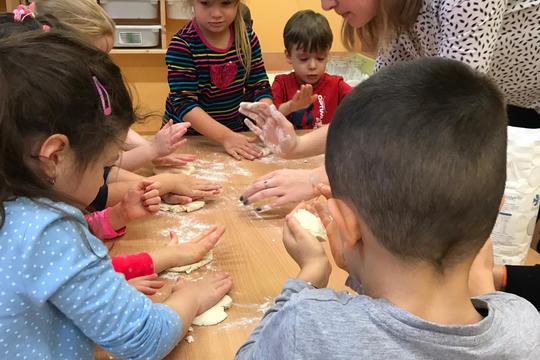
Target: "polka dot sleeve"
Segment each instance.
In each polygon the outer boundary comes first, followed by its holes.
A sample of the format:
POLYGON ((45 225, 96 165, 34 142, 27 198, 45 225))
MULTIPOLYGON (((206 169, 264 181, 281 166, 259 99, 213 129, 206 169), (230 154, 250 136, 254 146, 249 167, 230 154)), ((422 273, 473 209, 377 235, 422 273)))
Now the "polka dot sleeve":
POLYGON ((506 6, 506 0, 482 1, 482 6, 478 6, 478 1, 444 1, 441 6, 440 17, 439 45, 438 56, 455 59, 466 63, 483 72, 488 72, 495 47, 499 38, 506 6))
POLYGON ((45 273, 41 275, 38 291, 67 318, 90 339, 118 357, 134 359, 162 358, 181 340, 182 323, 178 315, 167 306, 153 303, 145 296, 137 291, 126 282, 121 274, 115 272, 104 246, 85 227, 71 221, 60 220, 53 223, 44 231, 35 251, 44 257, 42 261, 55 268, 50 277, 45 273), (50 250, 53 243, 55 250, 50 250))

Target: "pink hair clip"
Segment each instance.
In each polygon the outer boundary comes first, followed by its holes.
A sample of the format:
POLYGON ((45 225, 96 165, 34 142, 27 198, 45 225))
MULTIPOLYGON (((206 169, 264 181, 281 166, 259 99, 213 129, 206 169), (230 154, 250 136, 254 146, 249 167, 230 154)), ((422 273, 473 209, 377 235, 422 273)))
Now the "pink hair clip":
POLYGON ((104 86, 100 83, 96 76, 93 76, 92 78, 97 91, 100 97, 101 102, 104 115, 108 116, 112 114, 112 109, 108 92, 107 91, 104 86))
POLYGON ((31 3, 28 7, 24 5, 18 5, 18 7, 17 8, 13 10, 14 20, 16 22, 23 22, 27 16, 35 17, 34 12, 34 3, 31 3))
POLYGON ((50 26, 45 24, 43 25, 42 26, 42 30, 45 32, 49 32, 51 28, 50 27, 50 26))

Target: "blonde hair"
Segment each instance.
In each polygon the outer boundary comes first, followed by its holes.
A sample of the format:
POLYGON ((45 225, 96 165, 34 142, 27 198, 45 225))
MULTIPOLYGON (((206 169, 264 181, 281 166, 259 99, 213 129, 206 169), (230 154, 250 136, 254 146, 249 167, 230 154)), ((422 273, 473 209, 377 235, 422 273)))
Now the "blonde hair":
MULTIPOLYGON (((237 9, 235 18, 233 23, 234 29, 235 49, 245 69, 246 73, 246 77, 248 77, 251 70, 252 55, 252 51, 249 36, 245 22, 240 7, 242 0, 231 0, 235 5, 237 9)), ((191 4, 195 0, 190 0, 191 4)))
POLYGON ((408 31, 416 21, 424 0, 405 0, 401 1, 389 0, 380 0, 376 16, 364 26, 360 28, 355 28, 349 25, 344 20, 342 28, 342 40, 344 45, 348 50, 352 50, 355 46, 356 40, 359 40, 363 50, 368 51, 373 51, 386 48, 390 42, 404 32, 408 31))
POLYGON ((87 41, 92 42, 99 38, 106 36, 114 36, 115 32, 115 23, 95 0, 35 0, 35 10, 37 15, 44 16, 53 16, 59 21, 75 31, 87 41))

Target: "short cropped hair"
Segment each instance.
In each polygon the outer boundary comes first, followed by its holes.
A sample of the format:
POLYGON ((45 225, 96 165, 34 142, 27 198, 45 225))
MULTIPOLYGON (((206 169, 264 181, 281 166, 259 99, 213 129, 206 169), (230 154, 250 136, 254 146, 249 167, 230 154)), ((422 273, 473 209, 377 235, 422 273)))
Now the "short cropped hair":
POLYGON ((309 52, 317 53, 331 50, 333 39, 333 35, 328 20, 323 15, 310 10, 303 10, 294 14, 288 21, 284 29, 283 37, 286 50, 290 53, 295 45, 297 49, 300 49, 309 52))
POLYGON ((492 231, 504 191, 506 176, 507 116, 503 96, 492 80, 461 62, 439 58, 425 58, 387 67, 356 87, 341 103, 329 128, 325 164, 334 197, 343 200, 356 210, 380 244, 397 257, 408 262, 422 261, 431 264, 441 272, 478 252, 492 231))

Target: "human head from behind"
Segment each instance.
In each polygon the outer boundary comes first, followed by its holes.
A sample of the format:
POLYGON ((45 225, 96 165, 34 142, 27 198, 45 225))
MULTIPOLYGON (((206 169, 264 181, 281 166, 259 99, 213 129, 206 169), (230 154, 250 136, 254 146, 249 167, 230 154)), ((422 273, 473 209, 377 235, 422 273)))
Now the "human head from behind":
MULTIPOLYGON (((0 101, 0 204, 17 197, 48 198, 57 201, 66 201, 83 209, 90 204, 103 182, 103 167, 114 163, 129 127, 136 119, 129 93, 123 81, 120 70, 105 53, 89 46, 72 36, 52 30, 50 32, 32 31, 0 39, 0 101)), ((4 207, 0 206, 2 222, 4 218, 4 207)))
POLYGON ((337 263, 368 288, 378 281, 373 271, 377 267, 426 270, 435 279, 459 274, 466 290, 468 272, 473 259, 489 236, 496 220, 505 185, 506 169, 506 112, 503 97, 494 83, 486 76, 457 61, 439 58, 426 58, 385 68, 354 89, 340 105, 329 128, 325 164, 333 196, 329 203, 329 210, 339 229, 340 236, 330 246, 337 263))
POLYGON ((316 85, 319 81, 326 70, 326 66, 333 39, 333 35, 327 19, 322 15, 311 10, 303 10, 294 14, 288 21, 284 29, 283 35, 285 48, 285 54, 289 63, 293 67, 297 80, 302 84, 307 84, 316 85))
POLYGON ((424 1, 422 0, 404 0, 400 1, 390 0, 321 0, 321 6, 325 11, 334 10, 338 15, 343 16, 342 39, 346 47, 351 51, 354 47, 357 39, 359 39, 363 49, 370 51, 374 51, 387 45, 390 41, 401 33, 407 31, 416 20, 424 1))
POLYGON ((240 54, 241 60, 247 74, 250 70, 251 64, 251 45, 248 37, 246 25, 240 8, 241 0, 189 0, 193 8, 193 13, 194 19, 205 37, 211 38, 228 36, 230 28, 234 33, 235 44, 237 53, 240 54))
POLYGON ((52 16, 73 31, 77 32, 83 39, 105 52, 111 52, 114 43, 115 29, 115 24, 102 7, 98 5, 97 0, 34 0, 36 15, 43 17, 52 16))

